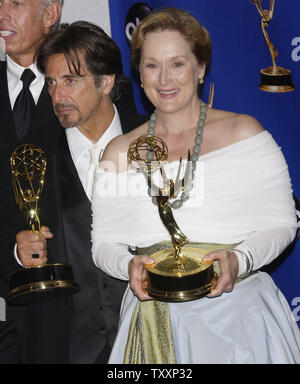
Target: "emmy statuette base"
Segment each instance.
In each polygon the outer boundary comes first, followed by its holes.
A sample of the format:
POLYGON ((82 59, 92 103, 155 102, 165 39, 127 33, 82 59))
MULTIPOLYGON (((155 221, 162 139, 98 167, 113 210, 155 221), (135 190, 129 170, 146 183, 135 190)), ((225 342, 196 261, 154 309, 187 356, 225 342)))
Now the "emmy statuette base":
POLYGON ((189 290, 176 291, 160 290, 152 286, 150 279, 146 289, 149 295, 154 299, 159 301, 172 302, 182 302, 195 300, 204 297, 210 293, 216 287, 218 280, 218 275, 214 272, 214 277, 209 283, 202 286, 198 288, 189 290))
POLYGON ((287 69, 280 67, 268 67, 260 71, 261 77, 261 82, 258 88, 263 91, 277 93, 281 93, 290 92, 294 90, 295 88, 292 82, 291 75, 291 71, 287 69))
POLYGON ((80 291, 80 287, 74 280, 73 272, 71 266, 67 264, 60 264, 48 264, 17 271, 9 275, 9 294, 7 300, 9 303, 22 305, 56 298, 66 297, 74 294, 80 291))
POLYGON ((181 250, 182 254, 181 263, 175 258, 173 249, 163 249, 148 255, 154 260, 154 264, 146 264, 145 267, 148 272, 148 281, 147 290, 150 296, 159 301, 174 302, 183 302, 198 299, 205 296, 211 292, 217 284, 218 276, 214 271, 213 262, 204 261, 202 258, 205 254, 200 249, 188 246, 184 246, 181 250))

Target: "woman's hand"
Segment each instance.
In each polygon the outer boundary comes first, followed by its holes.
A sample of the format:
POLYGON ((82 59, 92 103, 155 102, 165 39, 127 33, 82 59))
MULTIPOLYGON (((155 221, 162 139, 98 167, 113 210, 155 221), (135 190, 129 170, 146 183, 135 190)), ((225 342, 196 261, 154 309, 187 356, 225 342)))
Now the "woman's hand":
POLYGON ((136 256, 129 262, 128 269, 130 281, 130 286, 135 296, 137 296, 141 301, 148 300, 152 299, 147 293, 146 289, 148 281, 148 273, 143 264, 150 264, 154 261, 149 257, 144 255, 140 255, 136 256))
POLYGON ((221 295, 225 292, 231 292, 233 288, 238 275, 239 269, 238 259, 235 253, 230 251, 222 250, 218 250, 208 253, 204 258, 204 260, 216 260, 219 262, 221 273, 218 279, 217 287, 216 285, 215 289, 206 297, 216 297, 221 295))

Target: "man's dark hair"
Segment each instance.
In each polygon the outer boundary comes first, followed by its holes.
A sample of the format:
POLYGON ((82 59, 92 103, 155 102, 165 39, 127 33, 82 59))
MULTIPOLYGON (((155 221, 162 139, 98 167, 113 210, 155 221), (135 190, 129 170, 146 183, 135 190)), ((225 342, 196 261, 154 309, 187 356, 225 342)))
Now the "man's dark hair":
POLYGON ((93 76, 96 88, 100 86, 102 75, 115 75, 115 83, 110 95, 113 102, 116 102, 120 97, 123 89, 127 86, 129 81, 123 73, 121 54, 120 50, 116 43, 97 25, 84 21, 78 21, 71 24, 62 24, 47 36, 37 53, 37 65, 40 72, 45 73, 45 66, 50 56, 57 54, 64 54, 69 68, 70 72, 82 76, 80 58, 81 53, 85 60, 85 66, 93 76))

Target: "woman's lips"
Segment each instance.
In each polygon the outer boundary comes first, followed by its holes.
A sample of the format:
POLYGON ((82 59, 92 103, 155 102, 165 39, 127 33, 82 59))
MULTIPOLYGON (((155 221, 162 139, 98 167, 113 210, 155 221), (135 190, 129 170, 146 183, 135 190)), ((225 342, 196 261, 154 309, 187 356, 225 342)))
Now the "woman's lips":
POLYGON ((171 97, 175 95, 179 92, 179 88, 175 88, 177 89, 163 90, 159 89, 158 91, 161 96, 166 97, 171 97))

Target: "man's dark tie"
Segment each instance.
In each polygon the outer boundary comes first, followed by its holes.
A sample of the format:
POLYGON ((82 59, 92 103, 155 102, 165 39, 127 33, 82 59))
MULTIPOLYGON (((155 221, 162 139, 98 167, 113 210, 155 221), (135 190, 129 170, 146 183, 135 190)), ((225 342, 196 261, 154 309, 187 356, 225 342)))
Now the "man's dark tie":
POLYGON ((27 68, 23 72, 21 78, 22 83, 23 81, 23 87, 18 96, 15 102, 13 110, 13 114, 16 131, 18 139, 20 139, 27 135, 31 122, 32 117, 35 109, 35 105, 33 97, 29 89, 30 85, 36 76, 31 70, 27 68))

